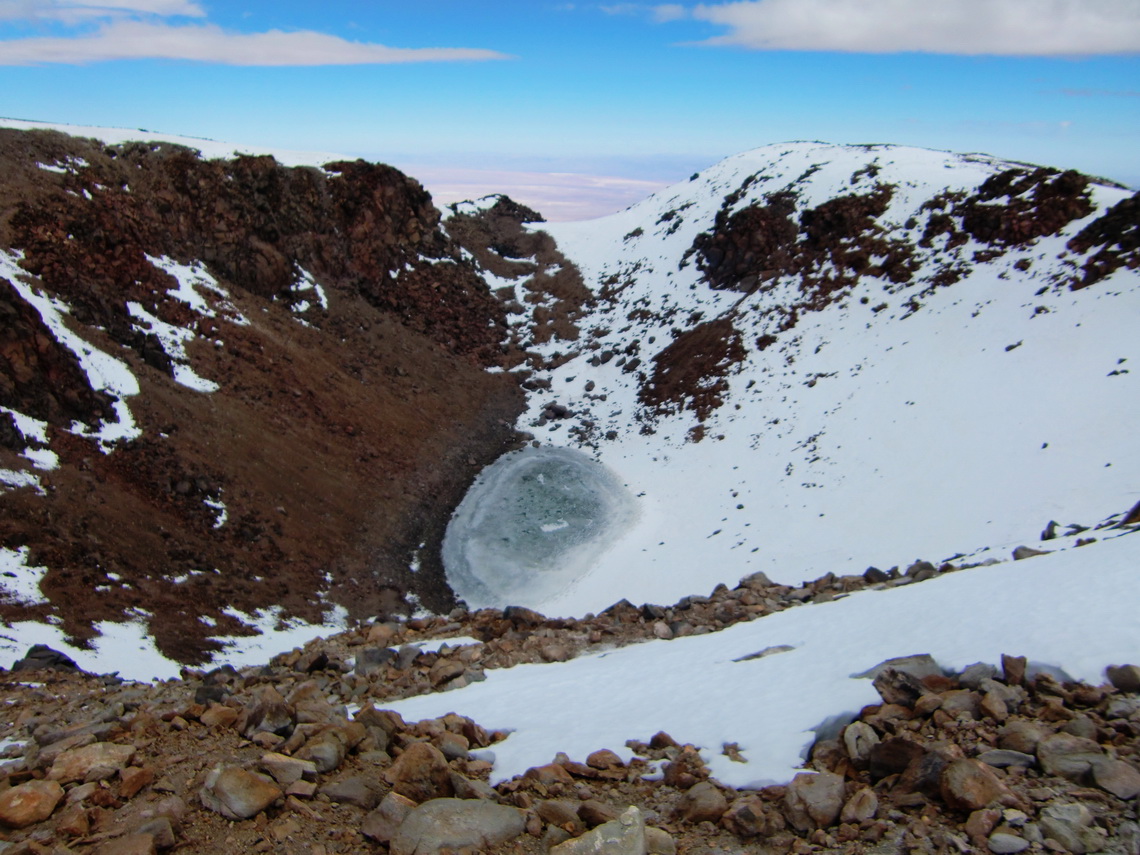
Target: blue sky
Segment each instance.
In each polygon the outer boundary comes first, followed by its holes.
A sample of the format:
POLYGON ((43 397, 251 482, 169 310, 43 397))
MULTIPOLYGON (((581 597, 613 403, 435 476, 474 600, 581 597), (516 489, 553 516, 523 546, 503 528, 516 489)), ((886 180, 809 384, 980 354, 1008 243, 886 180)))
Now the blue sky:
POLYGON ((332 151, 394 163, 437 189, 451 182, 455 194, 486 181, 522 182, 550 204, 558 193, 591 197, 597 207, 621 207, 657 187, 747 148, 790 139, 896 143, 970 151, 1084 170, 1140 186, 1140 3, 1135 0, 773 0, 667 4, 459 0, 346 2, 162 0, 0 0, 0 117, 137 128, 281 148, 332 151), (591 176, 574 181, 540 175, 553 172, 591 176))

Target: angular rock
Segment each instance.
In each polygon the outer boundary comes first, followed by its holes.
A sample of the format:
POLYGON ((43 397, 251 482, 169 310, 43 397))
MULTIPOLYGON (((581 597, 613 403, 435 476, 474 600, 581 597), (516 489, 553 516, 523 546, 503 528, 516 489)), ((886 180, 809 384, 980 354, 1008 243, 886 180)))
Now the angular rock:
POLYGON ((669 833, 661 829, 650 826, 645 826, 646 851, 647 855, 676 855, 677 849, 676 841, 669 833))
POLYGON ((1005 832, 994 832, 988 839, 987 843, 989 850, 997 855, 1015 855, 1030 847, 1029 841, 1017 835, 1005 832))
POLYGON ((1064 733, 1056 733, 1041 740, 1036 747, 1036 755, 1044 771, 1048 774, 1063 777, 1077 783, 1085 782, 1091 775, 1093 766, 1104 758, 1104 753, 1098 744, 1091 740, 1064 733))
POLYGON ((757 796, 741 796, 734 800, 721 819, 722 824, 730 831, 740 837, 748 837, 759 836, 768 837, 784 829, 785 824, 782 816, 757 796))
POLYGON ((1090 850, 1090 843, 1094 851, 1103 845, 1099 837, 1092 829, 1094 818, 1087 806, 1079 803, 1050 804, 1041 811, 1038 823, 1045 838, 1056 842, 1075 855, 1083 855, 1090 850))
POLYGON ((336 729, 330 729, 322 732, 308 742, 297 752, 296 757, 312 763, 321 774, 336 770, 343 763, 347 753, 348 747, 342 733, 336 729))
POLYGON ((387 647, 367 647, 358 651, 354 667, 355 673, 366 677, 385 668, 397 658, 397 651, 387 647))
POLYGON ((565 842, 551 848, 550 855, 646 855, 647 847, 644 819, 639 809, 632 805, 616 819, 599 826, 582 836, 565 842))
POLYGON ((853 678, 874 678, 884 671, 891 669, 908 674, 920 680, 930 676, 942 676, 942 670, 929 654, 916 654, 886 660, 864 672, 853 674, 853 678))
POLYGON ((45 820, 50 816, 64 796, 64 790, 58 782, 51 780, 32 780, 0 792, 0 824, 19 829, 45 820))
POLYGON ((1005 683, 1010 686, 1019 686, 1024 683, 1027 661, 1026 657, 1021 657, 1002 654, 1002 664, 1003 678, 1005 683))
POLYGON ((967 689, 977 691, 980 687, 982 681, 995 678, 997 674, 997 668, 990 664, 978 662, 966 667, 959 676, 959 683, 967 689))
POLYGON ((236 767, 216 766, 208 775, 198 796, 205 807, 227 818, 236 820, 247 819, 261 812, 283 795, 281 790, 265 778, 236 767))
POLYGON ((1011 750, 1027 754, 1035 754, 1039 742, 1050 734, 1045 728, 1033 722, 1018 720, 1007 725, 1000 729, 998 733, 999 740, 998 744, 1001 749, 1011 750))
POLYGON ((984 808, 1008 794, 1007 788, 987 766, 973 759, 958 759, 948 764, 943 771, 941 779, 941 791, 943 799, 949 807, 964 811, 974 811, 984 808))
POLYGON ((526 826, 526 815, 519 809, 490 802, 444 798, 424 802, 409 813, 391 840, 390 849, 391 855, 438 855, 444 849, 456 850, 465 847, 484 849, 498 846, 524 833, 526 826))
POLYGON ((842 777, 828 772, 815 773, 798 773, 787 786, 785 793, 785 800, 789 820, 799 831, 809 831, 833 825, 839 817, 844 803, 844 782, 842 777))
POLYGON ((315 780, 318 774, 317 766, 311 761, 272 752, 268 752, 261 757, 258 764, 261 769, 269 774, 280 786, 287 786, 298 780, 315 780))
POLYGON ((612 769, 619 769, 624 767, 624 763, 616 753, 608 749, 601 749, 591 753, 586 760, 586 764, 592 768, 601 770, 612 769))
POLYGON ((292 731, 296 723, 296 710, 271 686, 264 686, 259 691, 253 703, 247 707, 243 715, 244 723, 239 721, 243 734, 248 738, 256 733, 263 732, 274 733, 281 736, 288 736, 292 731))
POLYGON ((560 799, 553 799, 540 802, 535 811, 543 821, 567 831, 571 836, 578 836, 587 830, 585 824, 578 815, 579 803, 575 801, 560 799))
POLYGON ((855 792, 842 808, 839 819, 843 823, 861 823, 873 819, 877 814, 879 802, 875 792, 866 786, 855 792))
POLYGON ((385 778, 396 793, 407 797, 418 803, 450 796, 453 792, 450 777, 450 769, 446 759, 440 751, 429 743, 418 742, 410 744, 385 774, 385 778))
POLYGON ((416 803, 404 796, 390 791, 376 808, 366 815, 361 826, 361 832, 366 836, 379 842, 388 842, 395 836, 397 831, 404 820, 416 807, 416 803))
POLYGON ((872 746, 869 755, 869 768, 872 780, 877 780, 892 774, 900 773, 906 770, 913 761, 925 753, 925 749, 914 741, 900 737, 891 737, 872 746))
POLYGON ((608 805, 593 799, 587 799, 578 807, 578 816, 589 829, 617 819, 620 814, 608 805))
POLYGON ((1110 683, 1121 692, 1140 693, 1140 666, 1128 664, 1130 665, 1110 666, 1106 668, 1106 675, 1110 683))
POLYGON ((906 707, 912 707, 927 690, 922 682, 922 678, 908 672, 891 668, 887 668, 876 675, 873 681, 873 686, 886 704, 895 704, 906 707))
POLYGON ((981 809, 971 812, 963 828, 976 845, 982 845, 982 841, 985 841, 997 826, 1002 817, 1002 813, 995 809, 981 809))
POLYGON ((861 721, 856 721, 845 728, 843 732, 843 742, 849 758, 857 768, 866 768, 872 748, 882 740, 871 726, 861 721))
POLYGON ((128 799, 132 798, 144 787, 154 782, 155 775, 153 768, 129 767, 122 770, 120 777, 119 794, 121 798, 128 799))
POLYGON ((75 781, 93 781, 104 780, 115 775, 126 766, 135 753, 135 746, 104 742, 99 742, 79 748, 71 749, 60 754, 55 760, 48 775, 50 779, 64 783, 75 781))
POLYGON ((76 662, 65 654, 46 645, 36 644, 30 648, 25 657, 13 663, 11 670, 15 671, 48 669, 74 671, 80 670, 76 662))
POLYGON ((372 783, 362 776, 354 776, 342 780, 330 782, 319 788, 319 793, 329 798, 331 802, 350 804, 369 811, 376 807, 380 800, 380 794, 372 783))
POLYGON ((714 784, 708 781, 704 781, 696 784, 687 791, 682 797, 679 808, 684 819, 693 823, 707 821, 715 823, 719 821, 728 807, 728 802, 721 790, 714 784))
POLYGON ((1092 770, 1093 779, 1097 786, 1122 800, 1128 800, 1140 795, 1140 771, 1125 761, 1105 758, 1093 765, 1092 770))
POLYGON ((1022 766, 1028 768, 1036 765, 1036 759, 1033 755, 1009 749, 993 749, 980 754, 977 759, 986 764, 998 768, 1005 768, 1013 766, 1022 766))

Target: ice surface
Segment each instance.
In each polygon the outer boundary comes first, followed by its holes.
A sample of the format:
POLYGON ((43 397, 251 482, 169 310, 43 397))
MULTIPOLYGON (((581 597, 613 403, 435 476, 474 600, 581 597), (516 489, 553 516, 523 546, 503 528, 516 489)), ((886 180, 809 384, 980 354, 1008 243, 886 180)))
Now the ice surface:
POLYGON ((626 489, 608 469, 583 453, 563 448, 528 448, 505 455, 483 471, 456 511, 443 542, 443 558, 449 581, 458 595, 472 608, 499 607, 507 605, 538 606, 551 595, 571 587, 588 572, 594 558, 625 531, 637 516, 634 501, 626 489))

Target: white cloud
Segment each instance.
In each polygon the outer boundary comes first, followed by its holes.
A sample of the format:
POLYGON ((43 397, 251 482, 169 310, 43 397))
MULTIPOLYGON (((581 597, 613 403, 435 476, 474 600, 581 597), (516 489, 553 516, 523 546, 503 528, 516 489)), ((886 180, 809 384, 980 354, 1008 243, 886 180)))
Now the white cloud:
POLYGON ((654 20, 660 23, 664 23, 683 19, 688 15, 687 10, 682 6, 678 4, 664 4, 653 7, 652 12, 654 20))
MULTIPOLYGON (((233 33, 210 24, 178 26, 132 20, 113 20, 92 33, 69 37, 41 37, 0 41, 0 65, 29 65, 47 63, 82 64, 101 61, 164 58, 246 66, 306 66, 373 64, 502 59, 508 56, 491 50, 457 48, 395 48, 379 44, 349 41, 333 35, 309 31, 285 32, 277 30, 259 33, 233 33)), ((175 6, 180 0, 136 0, 131 4, 136 11, 146 7, 175 6)))
POLYGON ((649 5, 641 3, 632 3, 626 2, 612 5, 602 5, 598 7, 603 13, 610 15, 644 15, 659 23, 663 23, 683 19, 689 14, 683 5, 677 4, 649 5))
POLYGON ((700 42, 707 45, 736 46, 760 50, 794 50, 881 53, 906 51, 970 55, 1080 55, 1140 53, 1140 4, 1133 0, 929 0, 746 0, 739 2, 697 5, 692 11, 693 18, 728 27, 729 33, 700 42))
POLYGON ((199 4, 190 0, 108 0, 104 2, 84 2, 80 0, 0 0, 0 20, 57 20, 72 24, 93 19, 130 15, 140 15, 204 17, 206 13, 199 4))

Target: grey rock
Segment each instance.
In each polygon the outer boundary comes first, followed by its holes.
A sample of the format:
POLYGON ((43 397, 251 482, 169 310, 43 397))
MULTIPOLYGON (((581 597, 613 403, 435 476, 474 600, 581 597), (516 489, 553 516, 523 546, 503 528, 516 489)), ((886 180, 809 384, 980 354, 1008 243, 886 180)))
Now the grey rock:
POLYGON ((1098 744, 1091 740, 1063 733, 1057 733, 1042 739, 1036 747, 1036 755, 1042 767, 1047 774, 1056 775, 1077 783, 1085 782, 1091 775, 1093 765, 1101 760, 1105 755, 1098 744))
POLYGON ((840 821, 844 823, 860 823, 872 819, 876 816, 879 804, 877 795, 869 787, 864 787, 854 793, 844 805, 840 815, 840 821))
POLYGON ((268 752, 259 759, 259 765, 261 769, 271 775, 278 784, 285 786, 303 779, 311 781, 316 779, 319 770, 313 762, 273 752, 268 752))
POLYGON ((647 855, 676 855, 677 849, 676 842, 670 834, 662 829, 645 826, 646 849, 647 855))
POLYGON ((1058 843, 1074 855, 1082 855, 1090 851, 1096 851, 1103 846, 1103 841, 1092 828, 1094 818, 1091 812, 1085 805, 1077 803, 1067 803, 1058 805, 1050 805, 1042 810, 1039 823, 1043 836, 1058 843))
POLYGON ((639 809, 632 805, 616 819, 598 826, 583 836, 569 840, 550 849, 550 855, 647 855, 648 849, 644 819, 639 809))
POLYGON ((338 781, 333 781, 320 787, 319 792, 328 797, 330 801, 354 805, 368 811, 376 807, 380 800, 380 795, 374 784, 364 777, 354 776, 338 781))
POLYGON ((1004 832, 994 832, 988 839, 987 844, 990 851, 999 855, 1014 855, 1023 851, 1030 846, 1030 842, 1019 836, 1004 832))
POLYGON ((916 654, 886 660, 863 672, 850 675, 854 678, 868 678, 873 679, 888 669, 906 673, 920 680, 928 676, 943 675, 943 671, 929 654, 916 654))
POLYGON ((1133 799, 1140 794, 1140 772, 1131 765, 1123 760, 1105 758, 1099 762, 1095 763, 1092 768, 1093 779, 1098 786, 1120 799, 1125 800, 1133 799))
POLYGON ((361 832, 366 836, 377 841, 387 843, 395 836, 401 824, 416 806, 415 802, 394 792, 388 794, 375 809, 366 815, 361 825, 361 832))
POLYGON ((1094 722, 1086 715, 1080 715, 1063 724, 1061 732, 1091 740, 1096 741, 1098 734, 1098 729, 1094 722))
POLYGON ((357 654, 354 669, 357 675, 368 676, 385 668, 396 659, 397 655, 395 650, 385 647, 366 647, 357 654))
POLYGON ((858 766, 865 766, 869 759, 872 748, 880 742, 880 738, 875 730, 868 724, 860 720, 847 726, 843 733, 843 740, 849 758, 858 766))
POLYGON ((1012 766, 1018 766, 1031 767, 1036 765, 1036 759, 1033 755, 1009 749, 994 749, 980 754, 977 759, 990 766, 1001 768, 1006 768, 1012 766))
POLYGON ((482 800, 466 800, 443 798, 425 802, 408 813, 391 842, 390 851, 393 855, 438 855, 444 849, 459 849, 463 847, 490 848, 504 843, 522 834, 526 825, 525 814, 519 809, 482 800))
POLYGON ((839 817, 844 803, 844 781, 842 777, 828 772, 819 773, 800 773, 786 786, 785 799, 789 820, 798 830, 809 831, 833 825, 839 817))
POLYGON ((217 766, 209 773, 199 794, 200 800, 204 806, 227 818, 237 820, 246 819, 256 815, 282 796, 282 791, 267 779, 236 767, 217 766))
POLYGON ((960 684, 967 689, 978 691, 983 681, 995 679, 998 673, 996 666, 979 662, 968 666, 964 669, 959 677, 960 684))
POLYGON ((1013 560, 1022 560, 1041 555, 1050 554, 1050 550, 1040 550, 1025 546, 1019 546, 1013 550, 1012 554, 1013 560))

